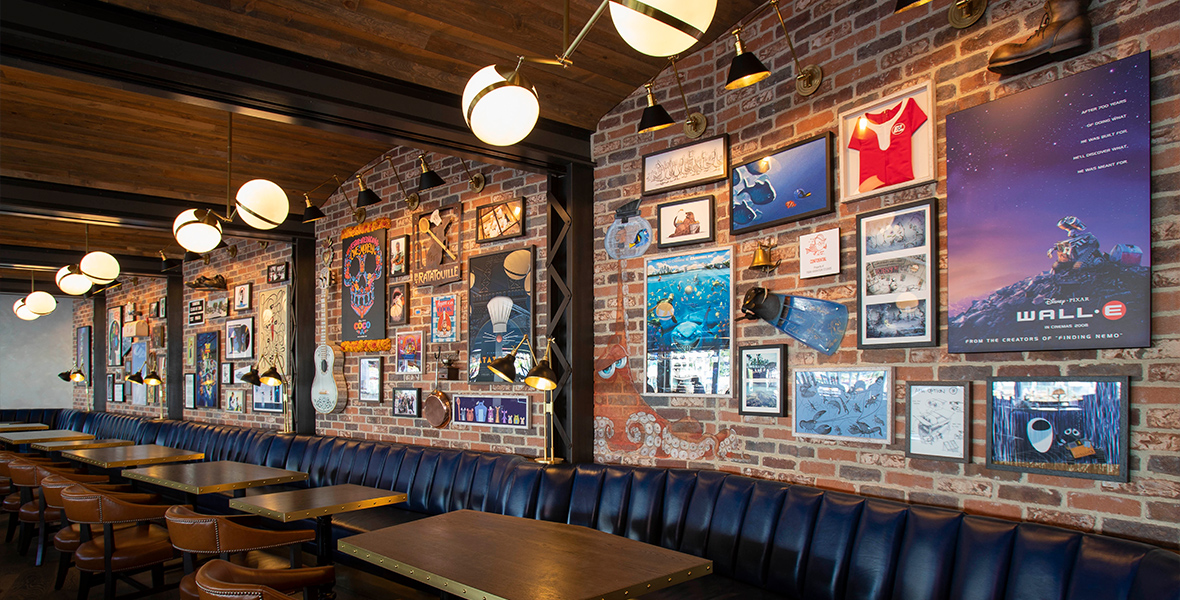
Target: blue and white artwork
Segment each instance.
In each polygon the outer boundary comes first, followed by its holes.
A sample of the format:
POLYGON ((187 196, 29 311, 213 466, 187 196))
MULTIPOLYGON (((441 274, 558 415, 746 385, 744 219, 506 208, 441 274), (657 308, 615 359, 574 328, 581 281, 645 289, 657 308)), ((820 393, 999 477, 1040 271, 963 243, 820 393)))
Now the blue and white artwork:
POLYGON ((848 369, 795 369, 792 376, 793 420, 794 432, 797 437, 812 437, 886 443, 893 441, 892 416, 892 373, 889 367, 848 369))
POLYGON ((831 135, 826 133, 792 145, 775 153, 734 167, 732 171, 731 216, 731 234, 742 234, 828 212, 833 209, 832 178, 830 167, 831 135))
POLYGON ((277 413, 283 411, 283 401, 285 390, 285 385, 273 386, 264 386, 253 386, 253 406, 252 410, 255 412, 272 412, 277 413))
POLYGON ((651 394, 680 395, 731 395, 732 319, 732 250, 727 247, 721 249, 649 258, 645 266, 646 284, 646 392, 651 394))
MULTIPOLYGON (((138 373, 141 377, 148 375, 147 362, 147 341, 141 341, 132 343, 130 352, 131 366, 130 373, 138 373)), ((143 384, 136 384, 132 383, 132 405, 147 405, 147 386, 143 384)))
POLYGON ((527 396, 471 395, 456 395, 452 400, 452 422, 457 423, 498 427, 529 428, 529 400, 527 396))

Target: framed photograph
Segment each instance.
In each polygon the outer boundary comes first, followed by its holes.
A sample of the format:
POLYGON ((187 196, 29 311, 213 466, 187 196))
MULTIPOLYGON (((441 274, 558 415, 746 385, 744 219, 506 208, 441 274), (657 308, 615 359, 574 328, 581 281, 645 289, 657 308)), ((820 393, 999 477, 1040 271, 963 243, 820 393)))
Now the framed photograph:
POLYGON ((423 335, 421 331, 405 331, 397 333, 395 341, 396 355, 395 373, 402 375, 420 375, 423 371, 422 361, 424 354, 423 335))
POLYGON ((252 359, 254 355, 254 346, 253 317, 245 317, 226 321, 225 327, 225 358, 229 360, 252 359))
POLYGON ((233 309, 237 311, 251 310, 252 288, 252 283, 244 283, 234 287, 233 296, 233 309))
POLYGON ((936 148, 935 143, 934 84, 929 80, 840 114, 838 118, 839 126, 840 188, 842 201, 850 201, 915 186, 936 180, 936 148))
POLYGON ((205 321, 203 313, 196 313, 187 315, 188 318, 187 323, 189 325, 196 325, 203 324, 205 321))
POLYGON ((389 305, 389 324, 391 327, 405 325, 409 323, 409 314, 410 310, 409 291, 410 287, 407 282, 391 284, 388 291, 389 305))
POLYGON ((938 254, 936 225, 938 218, 936 200, 931 199, 857 215, 858 331, 858 349, 938 346, 938 254))
MULTIPOLYGON (((527 336, 531 336, 533 331, 535 263, 534 246, 519 249, 475 256, 469 258, 468 319, 468 381, 472 383, 498 383, 502 381, 486 367, 496 357, 508 354, 527 336)), ((516 353, 517 382, 523 383, 525 375, 533 368, 532 355, 524 351, 516 353)))
POLYGON ((167 318, 167 296, 160 298, 158 302, 157 315, 158 318, 167 318))
POLYGON ((92 385, 91 352, 91 326, 84 326, 76 328, 75 364, 75 368, 81 371, 86 379, 81 384, 88 386, 92 385))
POLYGON ((1129 377, 1032 377, 992 378, 987 381, 987 415, 986 468, 1121 482, 1128 482, 1129 426, 1129 377))
POLYGON ((392 390, 393 396, 392 415, 403 417, 414 417, 416 418, 420 416, 420 400, 421 390, 418 388, 403 388, 399 387, 392 390))
POLYGON ((123 363, 123 347, 122 328, 123 310, 121 306, 117 306, 107 309, 107 333, 106 338, 107 350, 107 366, 121 366, 123 363))
POLYGON ((253 386, 252 407, 252 412, 259 412, 282 413, 285 395, 285 385, 275 386, 253 386))
POLYGON ((196 404, 198 408, 217 408, 219 404, 219 331, 199 333, 196 336, 196 349, 197 353, 196 368, 197 383, 196 404))
POLYGON ((485 205, 477 208, 476 241, 480 243, 493 242, 523 236, 525 232, 525 197, 519 197, 509 200, 485 205))
POLYGON ((728 134, 720 135, 642 156, 642 195, 651 195, 724 180, 728 177, 729 151, 728 134))
POLYGON ((224 362, 220 366, 220 383, 224 385, 228 385, 233 383, 233 370, 232 363, 224 362))
POLYGON ((971 384, 967 382, 907 382, 906 425, 906 456, 966 463, 970 461, 971 435, 971 384))
POLYGON ((114 395, 114 374, 108 373, 106 376, 106 385, 105 387, 106 397, 108 401, 113 401, 114 395))
POLYGON ((732 168, 731 183, 730 231, 736 235, 753 232, 772 226, 831 212, 834 208, 833 179, 831 157, 831 133, 823 133, 754 159, 732 168))
POLYGON ((645 325, 645 384, 648 394, 661 395, 733 396, 731 386, 733 313, 732 250, 729 246, 708 250, 646 258, 645 263, 645 314, 650 316, 645 325))
POLYGON ((452 423, 525 429, 529 428, 529 396, 475 395, 455 395, 452 399, 452 423))
POLYGON ((210 319, 227 317, 229 313, 229 297, 222 297, 220 298, 209 299, 206 306, 206 314, 210 319))
POLYGON ((359 359, 359 400, 377 402, 381 401, 382 371, 382 361, 381 357, 364 357, 359 359))
POLYGON ((149 304, 148 317, 154 318, 158 318, 159 308, 159 302, 153 302, 149 304))
POLYGON ((188 314, 203 314, 205 310, 205 302, 202 298, 202 300, 193 300, 188 303, 188 314))
POLYGON ((833 228, 810 234, 800 234, 798 253, 801 279, 840 274, 840 228, 833 228))
POLYGON ((389 241, 388 259, 389 263, 389 277, 401 277, 409 274, 410 254, 410 235, 402 235, 400 236, 390 236, 389 241))
POLYGON ((280 283, 289 280, 289 263, 285 262, 268 265, 266 269, 266 279, 267 283, 280 283))
POLYGON ((458 318, 459 298, 457 293, 431 297, 431 343, 450 343, 459 341, 459 327, 458 318))
POLYGON ((224 409, 228 412, 232 412, 241 413, 245 412, 245 390, 241 389, 226 390, 226 401, 224 409))
POLYGON ((714 197, 710 195, 664 203, 657 206, 658 232, 658 248, 667 248, 713 241, 715 236, 714 197))
POLYGON ((185 373, 183 377, 184 379, 184 409, 196 409, 196 373, 185 373))
POLYGON ((132 383, 125 383, 123 389, 123 394, 120 401, 125 403, 130 402, 134 402, 135 394, 135 387, 145 387, 132 383))
POLYGON ((787 371, 787 346, 779 345, 748 346, 739 348, 740 379, 739 414, 783 417, 786 416, 786 402, 783 377, 787 371))
POLYGON ((244 385, 249 383, 242 378, 254 367, 250 364, 246 364, 238 367, 232 370, 232 380, 228 383, 244 385))
POLYGON ((797 437, 845 440, 888 444, 892 442, 893 403, 892 398, 892 367, 869 368, 795 368, 792 373, 791 395, 793 404, 791 409, 793 429, 797 437))
POLYGON ((183 366, 186 368, 195 368, 196 350, 196 337, 191 335, 184 338, 184 355, 183 366))
POLYGON ((113 393, 111 397, 111 402, 117 402, 121 403, 126 401, 125 394, 125 385, 122 381, 118 383, 114 383, 112 389, 113 389, 113 393))

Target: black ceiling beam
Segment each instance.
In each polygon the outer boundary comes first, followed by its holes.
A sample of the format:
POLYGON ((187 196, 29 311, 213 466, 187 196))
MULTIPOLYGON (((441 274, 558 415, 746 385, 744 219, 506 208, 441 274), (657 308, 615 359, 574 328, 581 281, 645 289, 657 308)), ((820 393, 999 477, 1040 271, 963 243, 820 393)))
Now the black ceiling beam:
MULTIPOLYGON (((45 272, 49 275, 51 283, 58 269, 69 264, 75 264, 83 257, 81 252, 57 249, 35 248, 4 244, 0 244, 0 267, 17 269, 28 267, 53 269, 45 272)), ((129 276, 161 277, 165 275, 161 270, 161 259, 140 256, 114 255, 120 265, 120 279, 129 276)), ((54 293, 61 293, 55 286, 50 291, 54 293)), ((28 286, 26 282, 26 294, 28 286)))
POLYGON ((535 171, 564 171, 567 163, 591 165, 590 131, 543 118, 526 141, 505 149, 484 144, 469 131, 461 113, 459 96, 148 15, 94 0, 5 0, 0 30, 0 63, 11 66, 255 116, 450 154, 482 162, 535 171))

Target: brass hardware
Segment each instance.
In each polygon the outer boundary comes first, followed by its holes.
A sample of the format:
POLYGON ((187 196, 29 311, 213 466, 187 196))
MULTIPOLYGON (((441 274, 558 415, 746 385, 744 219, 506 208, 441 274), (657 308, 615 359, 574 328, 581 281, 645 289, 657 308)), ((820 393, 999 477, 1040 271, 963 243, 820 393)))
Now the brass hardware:
POLYGON ((985 12, 987 7, 987 0, 956 0, 954 4, 948 9, 948 20, 951 26, 958 29, 965 29, 978 22, 985 12))
POLYGON ((766 272, 772 271, 778 267, 781 262, 781 259, 777 261, 773 260, 771 250, 777 246, 773 244, 767 245, 760 243, 759 244, 749 268, 766 272))

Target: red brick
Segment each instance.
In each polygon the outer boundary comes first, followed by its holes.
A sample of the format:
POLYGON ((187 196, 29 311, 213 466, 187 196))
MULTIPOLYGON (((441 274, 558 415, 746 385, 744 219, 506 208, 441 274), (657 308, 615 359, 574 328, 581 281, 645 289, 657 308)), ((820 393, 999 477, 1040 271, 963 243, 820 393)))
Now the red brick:
POLYGON ((1142 505, 1140 501, 1128 498, 1121 498, 1105 494, 1090 494, 1075 492, 1069 492, 1068 497, 1069 508, 1138 517, 1142 512, 1142 505))

